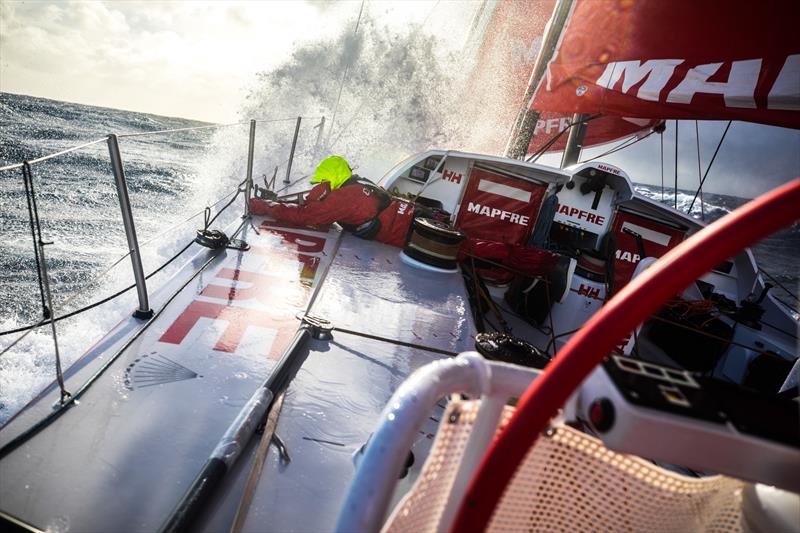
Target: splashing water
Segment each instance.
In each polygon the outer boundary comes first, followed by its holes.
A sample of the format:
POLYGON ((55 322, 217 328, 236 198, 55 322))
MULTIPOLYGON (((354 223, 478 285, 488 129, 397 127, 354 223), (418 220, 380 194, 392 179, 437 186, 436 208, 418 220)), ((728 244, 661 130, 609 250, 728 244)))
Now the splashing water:
MULTIPOLYGON (((459 147, 456 105, 460 74, 456 59, 441 52, 438 41, 414 25, 399 31, 381 27, 366 13, 356 33, 351 26, 334 39, 300 46, 280 68, 258 74, 240 111, 241 120, 258 118, 254 178, 271 178, 277 167, 277 188, 285 176, 296 116, 304 116, 291 175, 293 181, 310 173, 317 161, 331 152, 345 155, 362 175, 375 179, 407 154, 435 146, 459 147), (324 115, 327 120, 323 131, 318 127, 324 115)), ((46 250, 57 315, 106 296, 133 282, 127 259, 98 279, 93 279, 127 250, 105 143, 100 144, 33 167, 45 240, 55 241, 46 250), (59 305, 80 289, 86 291, 66 308, 59 305)), ((191 240, 195 228, 202 226, 202 215, 163 237, 159 235, 230 191, 244 177, 247 151, 247 124, 214 131, 205 130, 160 136, 119 139, 140 243, 142 252, 146 273, 154 269, 191 240)), ((0 140, 0 166, 30 159, 113 133, 141 132, 204 125, 193 121, 93 107, 0 92, 0 120, 5 134, 0 140)), ((0 332, 37 322, 41 314, 24 192, 18 172, 0 174, 0 268, 4 276, 0 297, 0 332)), ((0 359, 0 425, 54 378, 54 353, 49 328, 38 328, 0 359)), ((134 291, 107 304, 57 324, 62 365, 66 368, 137 306, 134 291)), ((147 284, 151 294, 190 258, 187 254, 147 284)), ((241 201, 228 210, 228 222, 241 213, 241 201)), ((0 336, 0 351, 18 336, 0 336)), ((225 228, 224 217, 214 226, 225 228)))
MULTIPOLYGON (((345 156, 361 175, 376 180, 395 163, 409 154, 437 146, 459 147, 457 97, 453 88, 458 86, 458 62, 454 56, 441 54, 437 47, 437 40, 413 25, 401 33, 380 27, 366 14, 355 34, 348 27, 333 41, 312 43, 296 50, 288 62, 275 70, 259 74, 257 83, 251 90, 243 109, 243 116, 273 116, 278 112, 290 115, 309 114, 326 117, 325 129, 316 148, 299 154, 299 164, 309 169, 319 157, 333 153, 345 156)), ((268 168, 286 159, 291 141, 290 128, 275 128, 261 153, 261 161, 268 168)), ((306 146, 315 146, 316 131, 308 133, 306 146)))

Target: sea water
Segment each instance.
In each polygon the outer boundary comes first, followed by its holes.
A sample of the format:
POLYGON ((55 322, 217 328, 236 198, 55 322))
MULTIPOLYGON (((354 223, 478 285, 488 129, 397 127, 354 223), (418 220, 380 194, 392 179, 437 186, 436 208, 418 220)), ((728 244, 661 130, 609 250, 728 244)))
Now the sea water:
MULTIPOLYGON (((193 239, 196 229, 203 227, 204 209, 231 194, 245 175, 249 122, 210 128, 195 121, 75 104, 0 92, 0 167, 35 158, 116 133, 121 135, 190 128, 205 128, 161 134, 121 137, 120 145, 145 271, 151 272, 193 239)), ((132 283, 131 267, 127 258, 108 268, 128 251, 106 141, 32 166, 43 239, 53 243, 44 247, 56 316, 103 298, 132 283)), ((339 112, 349 124, 320 133, 321 115, 303 118, 291 180, 304 179, 321 153, 321 144, 343 142, 341 153, 353 154, 362 167, 358 172, 376 178, 404 155, 455 139, 457 132, 445 130, 444 117, 432 118, 420 113, 419 104, 439 97, 424 84, 447 77, 433 66, 422 70, 422 89, 407 89, 394 104, 402 104, 408 111, 393 120, 385 109, 369 109, 374 103, 363 90, 344 98, 339 112)), ((40 321, 43 315, 21 169, 0 172, 0 333, 40 321)), ((261 118, 257 131, 255 177, 258 184, 277 175, 277 186, 282 187, 298 108, 282 104, 292 99, 292 90, 281 85, 285 77, 301 78, 305 67, 295 62, 266 79, 267 94, 248 102, 242 115, 261 118)), ((50 329, 41 326, 0 357, 0 425, 54 378, 54 350, 50 329)), ((136 307, 135 290, 90 311, 56 323, 62 363, 65 368, 136 307)), ((800 262, 800 228, 796 224, 756 245, 754 252, 761 267, 797 293, 797 266, 800 262)), ((703 208, 707 221, 713 221, 747 201, 734 196, 705 193, 703 208)), ((378 84, 387 70, 373 64, 355 72, 364 84, 378 84)), ((242 216, 243 206, 240 196, 213 226, 222 229, 242 216)), ((148 282, 150 292, 158 288, 188 260, 187 254, 148 282)), ((650 185, 637 185, 638 192, 672 206, 674 196, 650 185)), ((678 191, 677 208, 686 211, 693 196, 691 191, 678 191)), ((0 335, 0 352, 20 335, 0 335)), ((310 95, 300 103, 314 109, 316 100, 310 95)), ((702 215, 699 199, 692 208, 692 216, 702 215)))

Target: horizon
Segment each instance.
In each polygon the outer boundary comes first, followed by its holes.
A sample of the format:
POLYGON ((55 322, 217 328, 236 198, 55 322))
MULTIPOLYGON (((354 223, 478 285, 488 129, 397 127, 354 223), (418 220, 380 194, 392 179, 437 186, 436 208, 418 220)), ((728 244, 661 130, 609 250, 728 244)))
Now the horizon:
MULTIPOLYGON (((295 67, 308 52, 341 40, 341 35, 352 34, 363 16, 376 29, 394 34, 421 32, 432 45, 440 63, 448 69, 458 65, 448 54, 465 55, 470 24, 481 2, 396 2, 195 2, 122 2, 29 3, 4 0, 0 5, 0 44, 4 48, 0 68, 0 92, 95 107, 212 124, 238 123, 249 118, 248 106, 262 96, 256 91, 265 76, 295 67)), ((741 197, 750 198, 800 175, 800 131, 742 122, 733 123, 703 189, 723 195, 731 188, 741 197)), ((626 170, 639 183, 659 185, 662 168, 666 181, 674 182, 674 121, 670 120, 666 131, 602 159, 626 170), (661 164, 659 139, 664 143, 664 160, 661 164)), ((689 121, 680 121, 679 156, 680 189, 690 190, 699 182, 694 125, 689 121)), ((699 121, 701 172, 706 168, 727 121, 699 121)), ((592 158, 618 144, 621 140, 583 150, 582 158, 592 158)), ((561 153, 545 154, 538 162, 559 167, 561 153)), ((328 53, 355 54, 346 47, 330 49, 328 53)), ((486 136, 505 137, 507 131, 487 131, 486 136)), ((302 114, 317 115, 331 112, 308 109, 302 114)), ((338 78, 339 74, 319 70, 321 76, 338 78)), ((473 151, 471 146, 451 142, 452 146, 473 151)), ((383 107, 392 105, 390 99, 377 103, 383 107)))
MULTIPOLYGON (((62 100, 35 95, 19 93, 8 91, 0 91, 0 94, 7 94, 18 97, 30 98, 112 111, 138 114, 165 119, 188 121, 204 125, 225 124, 203 121, 186 117, 165 115, 128 109, 124 109, 92 104, 62 100)), ((653 187, 660 187, 662 183, 637 179, 637 174, 626 169, 625 162, 621 163, 613 157, 618 154, 613 154, 601 160, 619 167, 630 177, 632 184, 653 187)), ((620 139, 608 143, 583 149, 581 153, 581 160, 592 158, 606 151, 615 144, 620 144, 620 139)), ((562 156, 562 151, 544 153, 537 163, 553 167, 558 167, 562 156)), ((758 195, 742 195, 710 189, 705 184, 702 192, 738 199, 751 199, 758 195)), ((665 174, 664 188, 671 193, 674 191, 674 173, 670 175, 665 174)), ((677 188, 678 192, 691 193, 697 192, 697 188, 689 187, 685 185, 677 188)), ((674 153, 674 146, 669 153, 665 147, 665 155, 674 153)), ((622 150, 617 157, 627 158, 622 150)), ((720 122, 718 121, 700 121, 704 122, 720 122)), ((675 123, 671 119, 668 124, 675 123)), ((691 121, 681 121, 682 124, 691 121)), ((381 176, 374 176, 375 180, 381 176)), ((800 132, 795 132, 800 136, 800 132)))

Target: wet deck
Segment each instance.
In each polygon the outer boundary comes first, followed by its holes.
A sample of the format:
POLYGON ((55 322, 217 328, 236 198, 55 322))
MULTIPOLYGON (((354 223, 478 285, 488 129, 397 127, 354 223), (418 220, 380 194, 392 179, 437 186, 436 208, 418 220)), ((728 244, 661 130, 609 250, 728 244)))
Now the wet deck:
MULTIPOLYGON (((249 252, 202 252, 173 283, 151 299, 160 316, 123 350, 140 326, 132 318, 83 358, 67 380, 73 391, 121 348, 123 352, 75 405, 44 430, 0 461, 0 509, 40 528, 54 527, 76 531, 153 531, 162 525, 244 403, 267 378, 300 323, 299 318, 327 270, 327 274, 310 312, 341 328, 420 345, 412 348, 335 331, 333 341, 311 341, 306 361, 288 390, 276 433, 284 440, 293 462, 281 465, 272 447, 244 530, 330 530, 354 468, 350 455, 364 443, 392 392, 412 370, 440 356, 423 347, 458 352, 472 347, 473 326, 461 277, 418 271, 400 262, 398 249, 345 236, 335 231, 315 231, 280 226, 259 218, 242 235, 253 246, 249 252), (210 259, 204 270, 194 278, 190 272, 210 259)), ((205 519, 209 531, 229 528, 252 453, 252 443, 226 482, 227 492, 210 507, 217 510, 205 519)), ((47 414, 58 397, 53 389, 0 431, 0 447, 47 414)))

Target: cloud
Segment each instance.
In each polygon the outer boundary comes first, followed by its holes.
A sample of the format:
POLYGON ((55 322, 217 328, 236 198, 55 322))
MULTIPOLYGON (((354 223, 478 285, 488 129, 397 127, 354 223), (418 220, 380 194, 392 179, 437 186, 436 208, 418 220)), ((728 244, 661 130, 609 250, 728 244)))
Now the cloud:
MULTIPOLYGON (((234 120, 243 89, 257 73, 289 55, 297 37, 308 33, 309 21, 318 11, 305 3, 267 2, 200 2, 140 3, 118 2, 54 3, 26 3, 2 2, 2 20, 0 90, 30 94, 97 105, 220 121, 234 120)), ((337 17, 329 13, 325 15, 335 26, 337 17)), ((314 35, 326 35, 323 26, 314 35)))

